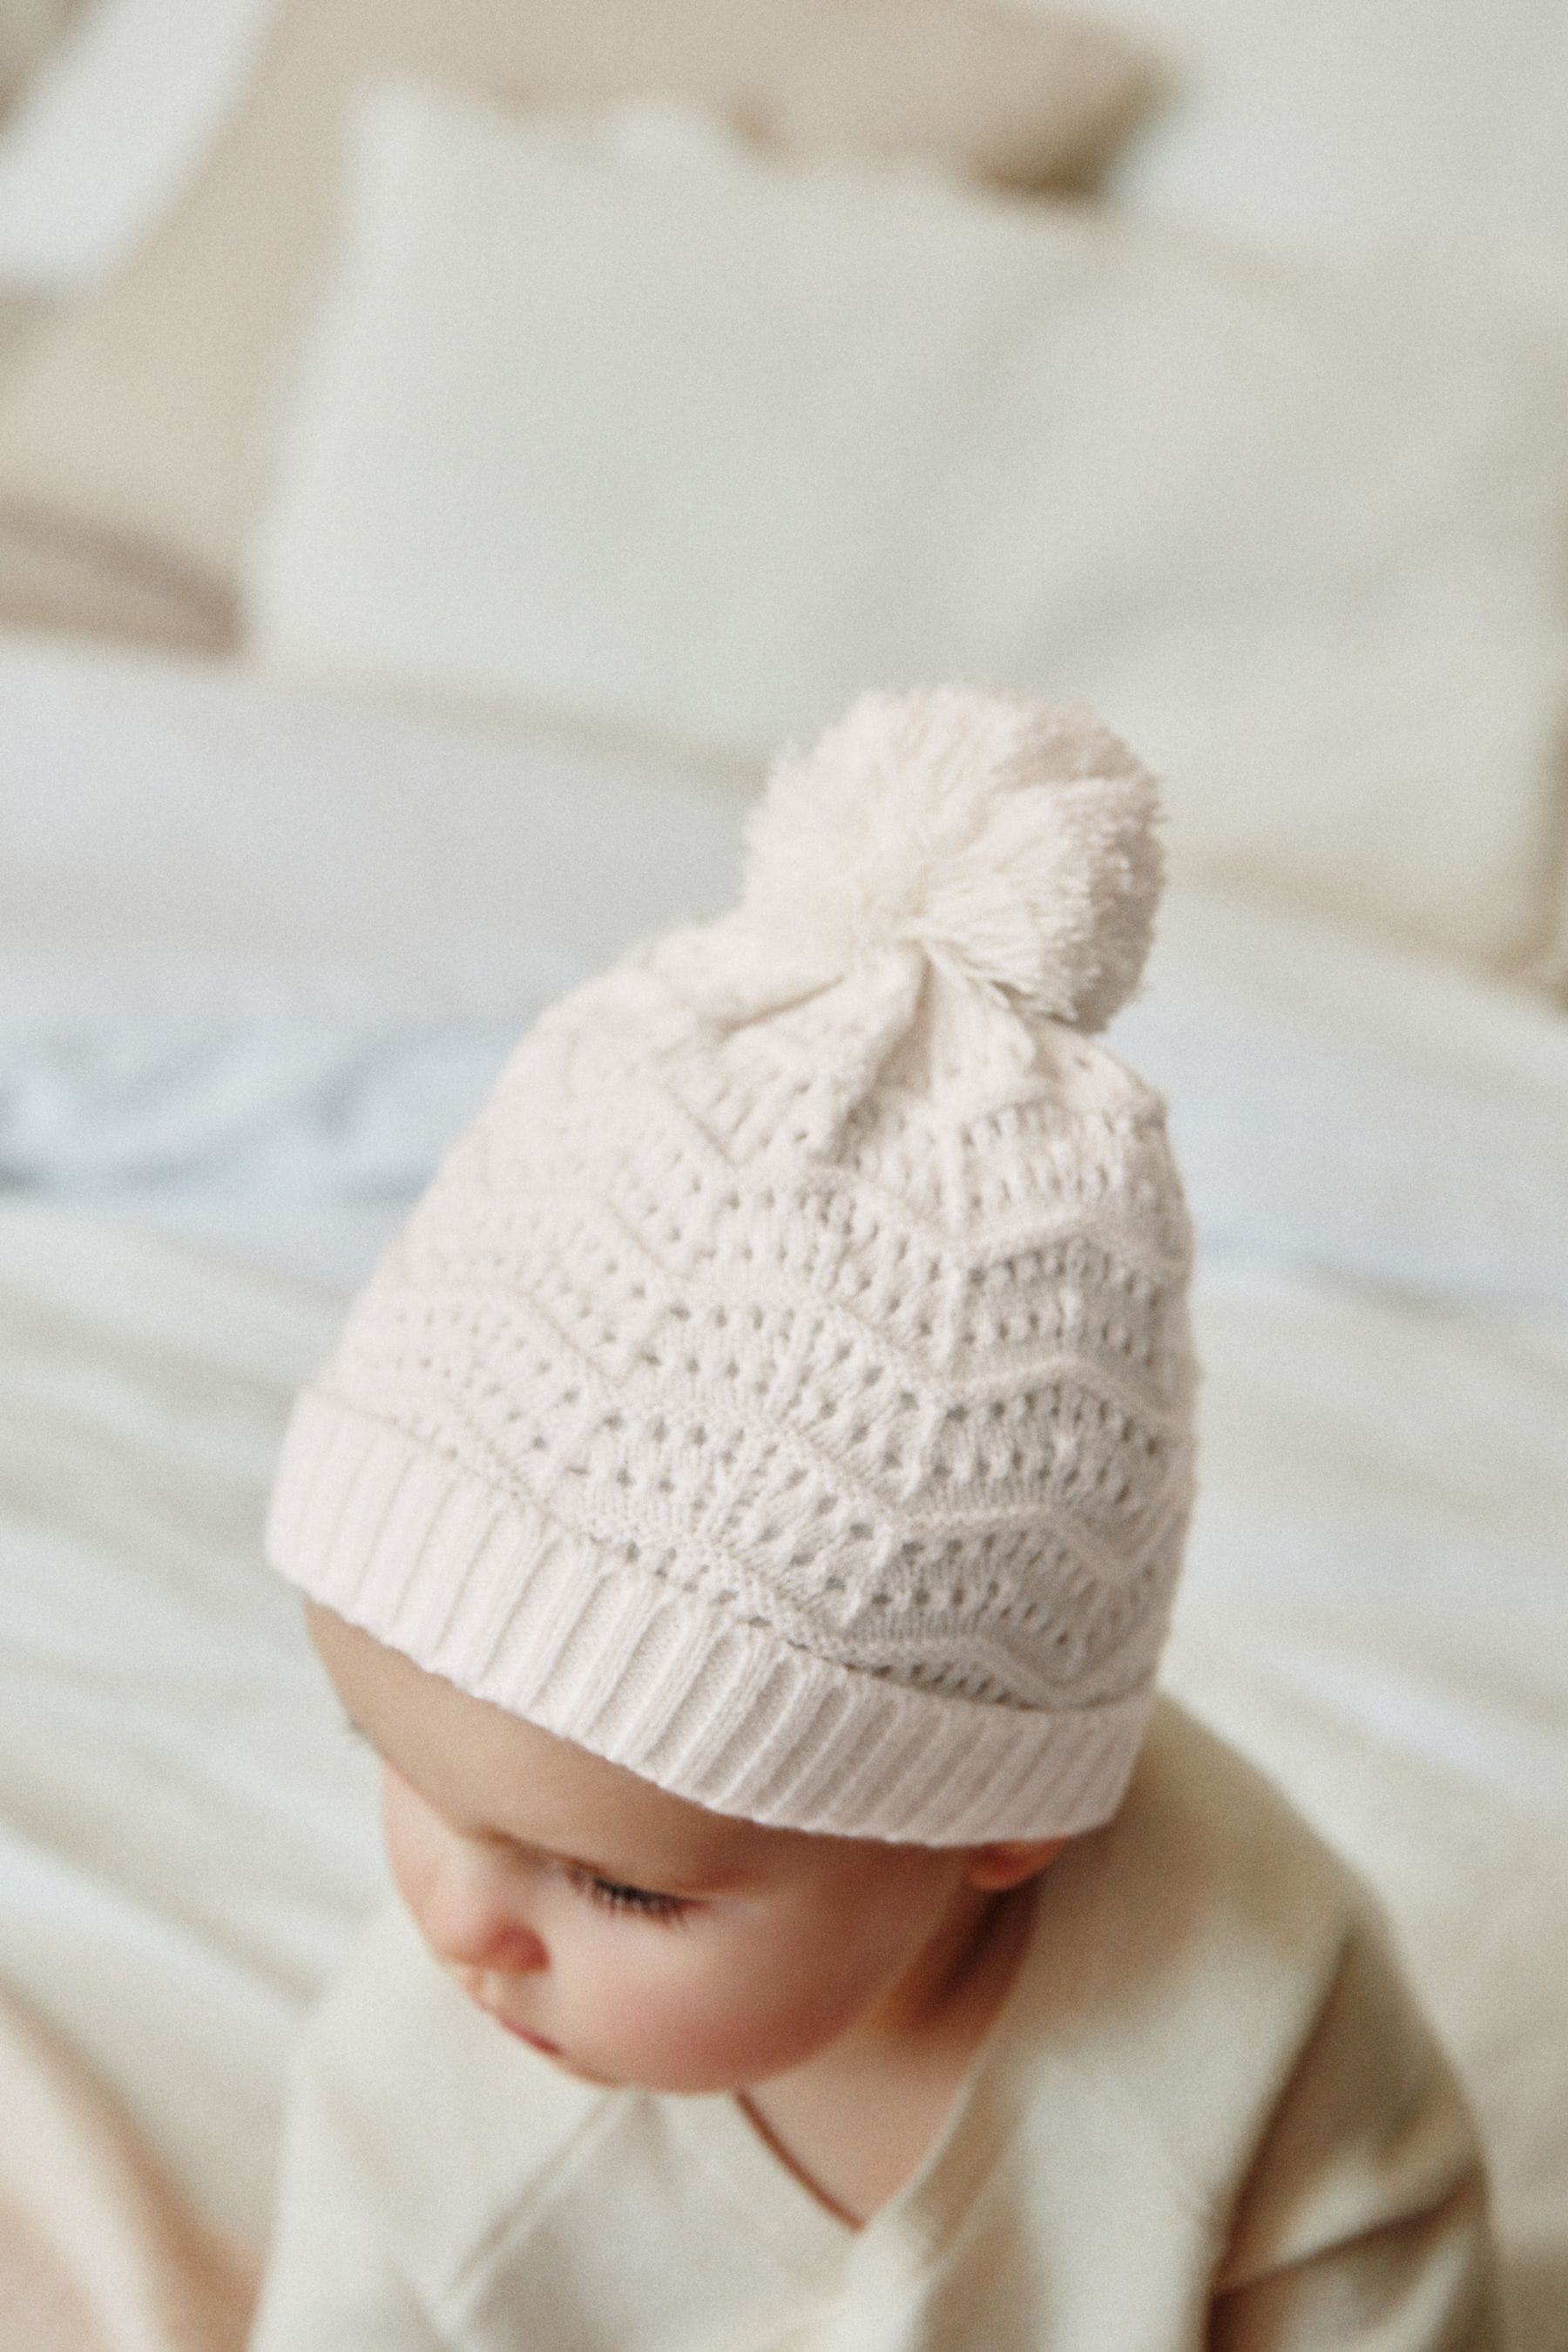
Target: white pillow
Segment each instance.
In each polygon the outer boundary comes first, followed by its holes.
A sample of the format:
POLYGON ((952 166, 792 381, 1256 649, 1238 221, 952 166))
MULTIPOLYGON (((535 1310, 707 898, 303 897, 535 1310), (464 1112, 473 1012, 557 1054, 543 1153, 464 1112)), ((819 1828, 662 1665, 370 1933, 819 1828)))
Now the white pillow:
POLYGON ((1547 0, 1130 0, 1119 12, 1163 47, 1171 65, 1171 99, 1114 176, 1117 197, 1163 218, 1255 240, 1278 250, 1350 256, 1442 242, 1568 231, 1568 9, 1547 0))
POLYGON ((921 174, 767 166, 696 128, 606 140, 558 126, 519 129, 461 103, 400 89, 374 99, 362 120, 344 245, 304 366, 248 588, 256 652, 272 665, 458 690, 658 732, 756 762, 781 740, 810 734, 861 687, 960 676, 1090 698, 1168 778, 1173 862, 1496 965, 1521 962, 1545 927, 1568 674, 1568 352, 1560 335, 1497 289, 1425 276, 1286 268, 1076 207, 1013 203, 921 174))

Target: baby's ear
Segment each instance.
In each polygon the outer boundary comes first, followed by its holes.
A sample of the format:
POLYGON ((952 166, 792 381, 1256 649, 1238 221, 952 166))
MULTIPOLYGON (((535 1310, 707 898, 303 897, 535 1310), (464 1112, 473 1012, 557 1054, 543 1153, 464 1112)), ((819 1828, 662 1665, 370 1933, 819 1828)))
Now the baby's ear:
POLYGON ((968 1853, 965 1874, 968 1884, 984 1892, 1003 1892, 1021 1885, 1048 1865, 1071 1841, 1069 1837, 1062 1836, 1048 1840, 1004 1842, 973 1848, 968 1853))

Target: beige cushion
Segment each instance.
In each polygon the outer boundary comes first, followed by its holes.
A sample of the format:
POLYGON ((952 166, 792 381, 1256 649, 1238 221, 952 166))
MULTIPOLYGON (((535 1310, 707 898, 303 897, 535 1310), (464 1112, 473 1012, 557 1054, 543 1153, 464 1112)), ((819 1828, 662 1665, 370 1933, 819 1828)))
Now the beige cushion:
MULTIPOLYGON (((116 535, 55 508, 15 498, 0 506, 0 621, 6 628, 107 636, 200 651, 218 651, 233 640, 233 596, 143 542, 116 535)), ((52 305, 39 298, 0 289, 0 385, 24 366, 40 336, 48 334, 52 305)))
MULTIPOLYGON (((62 318, 0 401, 0 518, 10 501, 68 523, 73 543, 155 550, 168 576, 191 580, 196 628, 233 574, 255 501, 276 373, 309 297, 331 217, 344 102, 362 81, 401 73, 502 100, 579 101, 632 90, 682 91, 724 109, 759 135, 796 146, 910 149, 1016 182, 1081 180, 1121 134, 1148 91, 1144 58, 1117 37, 985 0, 285 0, 242 104, 183 200, 127 268, 62 318)), ((0 560, 0 620, 14 609, 0 560)), ((106 574, 116 608, 122 562, 106 574)))
POLYGON ((0 110, 16 98, 59 37, 80 0, 0 0, 0 110))
POLYGON ((1568 1005, 1568 822, 1559 825, 1559 835, 1553 864, 1553 885, 1542 943, 1531 967, 1531 975, 1568 1005))
POLYGON ((234 599, 205 574, 186 568, 140 540, 96 530, 54 510, 14 502, 0 507, 0 627, 99 637, 194 652, 217 653, 230 650, 235 635, 234 599))
POLYGON ((608 136, 514 124, 454 100, 403 89, 368 108, 353 230, 306 366, 254 567, 256 653, 279 667, 469 694, 662 735, 758 762, 780 741, 808 739, 860 688, 963 677, 1090 698, 1167 779, 1174 864, 1488 965, 1518 969, 1542 944, 1568 710, 1568 337, 1491 283, 1455 272, 1285 268, 1079 206, 1025 205, 924 176, 771 168, 694 126, 608 136))
POLYGON ((48 314, 48 303, 36 296, 0 286, 0 383, 21 357, 32 337, 38 331, 48 314))

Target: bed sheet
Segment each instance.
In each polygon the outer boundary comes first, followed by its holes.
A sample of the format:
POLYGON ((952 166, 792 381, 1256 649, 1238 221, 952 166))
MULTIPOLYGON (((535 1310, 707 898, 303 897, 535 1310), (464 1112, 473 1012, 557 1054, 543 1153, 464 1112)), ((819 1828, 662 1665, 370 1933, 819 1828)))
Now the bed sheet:
MULTIPOLYGON (((1163 1087, 1205 1256, 1211 1265, 1313 1270, 1432 1297, 1501 1305, 1568 1307, 1568 1022, 1524 999, 1219 897, 1170 892, 1144 995, 1118 1021, 1109 1042, 1163 1087)), ((355 1281, 483 1095, 527 1022, 595 961, 568 923, 549 933, 520 922, 500 1011, 417 1011, 366 973, 356 979, 294 970, 15 968, 0 983, 0 1182, 87 1200, 307 1273, 355 1281)), ((673 877, 658 885, 644 869, 639 907, 622 910, 626 939, 645 926, 660 886, 672 916, 682 903, 673 877)), ((581 800, 574 814, 586 845, 606 813, 581 800)), ((710 845, 714 869, 739 853, 723 807, 724 842, 710 845)))

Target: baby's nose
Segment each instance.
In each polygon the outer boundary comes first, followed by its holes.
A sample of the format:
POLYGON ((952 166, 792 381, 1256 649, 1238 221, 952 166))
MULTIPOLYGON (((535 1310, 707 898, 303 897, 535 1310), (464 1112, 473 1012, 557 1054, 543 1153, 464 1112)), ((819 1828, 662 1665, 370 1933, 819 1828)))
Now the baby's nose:
POLYGON ((447 1857, 428 1893, 420 1925, 433 1948, 449 1967, 510 1974, 535 1972, 548 1966, 548 1953, 541 1938, 519 1913, 519 1889, 486 1858, 459 1851, 447 1857))

